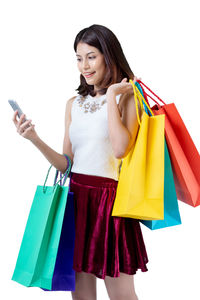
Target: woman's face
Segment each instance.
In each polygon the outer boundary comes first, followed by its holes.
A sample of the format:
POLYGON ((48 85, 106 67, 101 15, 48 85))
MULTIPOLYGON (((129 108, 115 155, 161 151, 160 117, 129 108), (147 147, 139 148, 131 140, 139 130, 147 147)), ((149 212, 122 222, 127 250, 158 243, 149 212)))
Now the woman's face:
POLYGON ((106 70, 106 66, 103 54, 95 47, 89 45, 85 43, 79 42, 77 46, 76 57, 77 55, 77 65, 80 72, 84 77, 88 85, 94 85, 94 90, 98 89, 98 85, 104 77, 105 75, 106 70))

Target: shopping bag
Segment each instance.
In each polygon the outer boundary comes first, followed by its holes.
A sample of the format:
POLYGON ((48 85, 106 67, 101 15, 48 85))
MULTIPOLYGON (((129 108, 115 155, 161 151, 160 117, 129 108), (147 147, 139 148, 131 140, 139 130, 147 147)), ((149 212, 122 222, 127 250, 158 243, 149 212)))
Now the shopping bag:
MULTIPOLYGON (((50 290, 52 287, 52 280, 58 248, 63 220, 69 188, 68 186, 60 186, 58 181, 54 186, 45 186, 50 170, 53 166, 50 166, 43 186, 37 186, 25 229, 16 264, 12 279, 13 280, 25 286, 32 286, 44 288, 50 290)), ((69 167, 63 176, 70 173, 71 162, 69 167)))
MULTIPOLYGON (((74 202, 74 193, 70 191, 70 182, 69 183, 69 189, 66 206, 60 238, 56 261, 52 281, 52 286, 51 290, 44 289, 42 290, 49 291, 75 291, 75 272, 73 268, 74 245, 75 241, 75 225, 74 202)), ((71 182, 71 173, 70 175, 70 180, 71 182)))
MULTIPOLYGON (((171 226, 180 225, 181 223, 181 219, 178 205, 178 201, 176 193, 175 187, 172 170, 171 163, 167 146, 166 140, 165 139, 164 146, 164 155, 165 159, 164 160, 164 219, 162 220, 141 220, 139 221, 152 230, 163 228, 171 226)), ((139 91, 143 102, 144 108, 147 113, 151 115, 143 99, 143 97, 148 104, 149 106, 148 100, 143 89, 140 84, 136 81, 135 84, 139 91)))
POLYGON ((165 132, 166 140, 169 151, 170 158, 172 163, 172 167, 176 190, 177 195, 178 199, 194 207, 200 205, 200 156, 194 143, 179 113, 174 103, 167 104, 161 99, 140 80, 138 82, 148 89, 157 99, 163 103, 163 105, 161 105, 151 96, 146 93, 153 101, 158 103, 151 108, 155 115, 165 114, 165 132))
POLYGON ((173 176, 170 159, 166 142, 165 140, 165 157, 164 178, 164 219, 162 220, 141 220, 139 221, 152 230, 163 228, 171 226, 179 225, 181 224, 181 220, 178 203, 173 176))
POLYGON ((130 80, 133 87, 135 98, 136 110, 139 126, 138 135, 137 135, 135 144, 123 160, 120 173, 112 212, 112 216, 126 217, 145 220, 155 220, 164 218, 164 125, 165 117, 164 115, 154 116, 150 108, 146 104, 152 115, 150 117, 145 111, 140 96, 136 89, 135 84, 130 80), (141 122, 140 120, 138 112, 138 99, 142 110, 141 122))

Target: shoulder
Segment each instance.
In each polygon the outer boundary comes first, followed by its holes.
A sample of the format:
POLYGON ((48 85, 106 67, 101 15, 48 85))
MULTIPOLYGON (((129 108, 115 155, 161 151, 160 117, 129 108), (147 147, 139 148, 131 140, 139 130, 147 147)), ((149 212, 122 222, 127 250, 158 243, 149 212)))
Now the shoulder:
POLYGON ((77 96, 74 96, 69 99, 67 101, 66 105, 72 105, 73 102, 77 96))
POLYGON ((72 104, 77 97, 78 96, 75 96, 71 97, 71 98, 67 100, 66 105, 66 109, 69 108, 71 108, 72 104))
POLYGON ((70 99, 68 99, 66 103, 66 107, 65 112, 66 118, 71 119, 71 111, 72 105, 77 96, 75 96, 71 97, 70 99))

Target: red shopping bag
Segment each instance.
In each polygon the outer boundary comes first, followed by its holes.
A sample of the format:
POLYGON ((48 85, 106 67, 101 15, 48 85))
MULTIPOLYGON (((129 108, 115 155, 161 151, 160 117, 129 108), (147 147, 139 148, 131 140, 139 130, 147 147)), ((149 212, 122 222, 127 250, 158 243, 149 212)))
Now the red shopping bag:
POLYGON ((175 185, 176 190, 178 199, 190 205, 195 207, 200 205, 200 156, 198 151, 177 109, 174 103, 167 104, 161 99, 141 81, 139 79, 138 82, 151 92, 155 97, 163 103, 163 105, 161 105, 151 96, 144 90, 146 98, 149 97, 157 104, 151 107, 152 110, 155 115, 165 114, 165 135, 168 148, 172 165, 173 172, 175 185))

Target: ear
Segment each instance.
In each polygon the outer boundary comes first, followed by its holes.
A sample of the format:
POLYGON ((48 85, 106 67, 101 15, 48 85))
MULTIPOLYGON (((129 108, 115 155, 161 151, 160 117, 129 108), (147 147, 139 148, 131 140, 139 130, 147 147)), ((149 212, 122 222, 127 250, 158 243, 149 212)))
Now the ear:
POLYGON ((126 82, 127 80, 127 78, 123 78, 121 82, 126 82))

